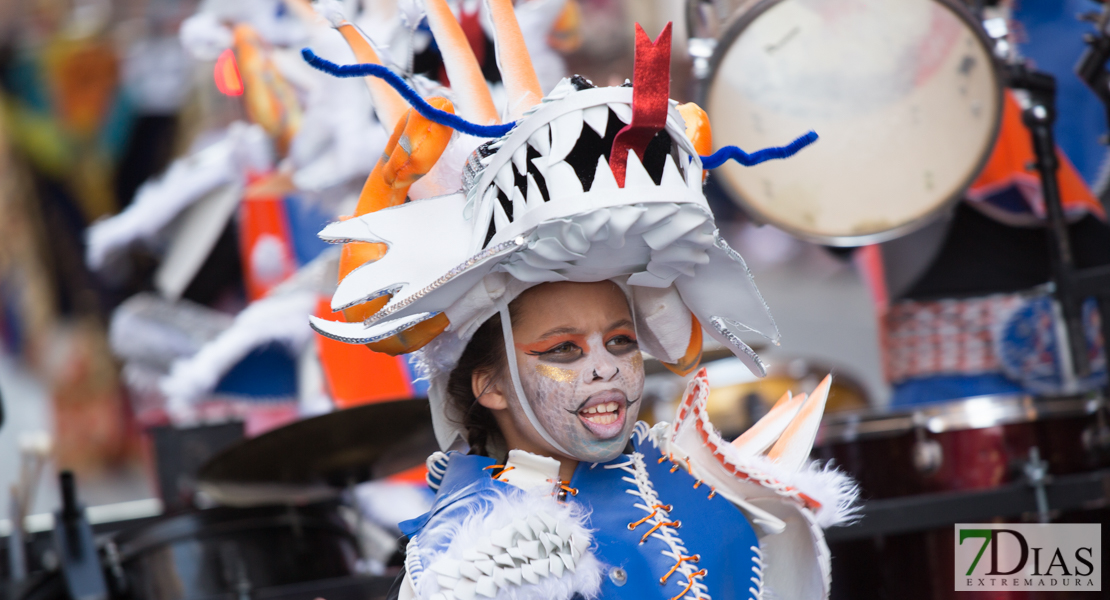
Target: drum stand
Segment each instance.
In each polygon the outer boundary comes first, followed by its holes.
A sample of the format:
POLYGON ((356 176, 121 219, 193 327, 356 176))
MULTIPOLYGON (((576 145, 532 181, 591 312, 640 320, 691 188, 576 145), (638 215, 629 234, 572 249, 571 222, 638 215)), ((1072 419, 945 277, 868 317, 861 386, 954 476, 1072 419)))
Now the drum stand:
POLYGON ((1085 377, 1092 373, 1082 318, 1082 307, 1084 299, 1091 296, 1099 296, 1101 306, 1103 339, 1110 340, 1110 265, 1077 270, 1074 261, 1057 176, 1059 164, 1053 132, 1056 115, 1055 99, 1056 91, 1055 78, 1047 73, 1034 71, 1021 64, 1008 67, 1009 87, 1028 91, 1029 102, 1023 111, 1023 121, 1032 136, 1036 170, 1041 174, 1042 190, 1048 222, 1050 263, 1052 275, 1052 292, 1060 306, 1063 318, 1066 342, 1061 349, 1061 367, 1065 381, 1071 376, 1085 377))

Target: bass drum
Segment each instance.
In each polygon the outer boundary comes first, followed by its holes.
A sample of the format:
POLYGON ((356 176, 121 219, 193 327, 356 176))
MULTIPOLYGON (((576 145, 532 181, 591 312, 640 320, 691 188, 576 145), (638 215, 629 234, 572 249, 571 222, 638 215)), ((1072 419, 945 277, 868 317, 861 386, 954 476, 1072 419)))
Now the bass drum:
POLYGON ((730 162, 713 171, 727 192, 754 220, 776 226, 801 239, 832 246, 858 246, 892 239, 924 225, 960 197, 986 163, 996 139, 1002 112, 1002 83, 988 37, 968 10, 949 0, 763 0, 743 5, 715 46, 698 98, 712 120, 714 145, 737 144, 746 149, 783 145, 810 129, 819 133, 820 141, 787 161, 773 161, 749 168, 730 162))
MULTIPOLYGON (((857 480, 864 500, 963 490, 985 490, 1024 480, 1023 468, 1035 447, 1050 475, 1069 475, 1110 467, 1110 429, 1103 399, 1036 399, 1026 396, 986 396, 920 407, 914 411, 893 413, 875 412, 833 414, 825 418, 819 433, 813 456, 831 460, 857 480)), ((928 531, 880 536, 863 540, 831 543, 834 598, 959 599, 968 593, 954 591, 954 531, 952 526, 928 531)), ((1106 522, 1106 510, 1051 514, 1053 522, 1106 522)), ((1070 593, 1018 592, 993 595, 998 598, 1067 598, 1070 593)))

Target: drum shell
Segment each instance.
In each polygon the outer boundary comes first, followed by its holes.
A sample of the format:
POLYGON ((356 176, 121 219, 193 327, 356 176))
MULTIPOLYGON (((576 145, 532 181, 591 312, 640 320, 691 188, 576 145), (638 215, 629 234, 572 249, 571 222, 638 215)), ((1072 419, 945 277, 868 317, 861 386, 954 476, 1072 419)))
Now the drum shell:
POLYGON ((1073 414, 1068 416, 1058 415, 1031 421, 932 432, 925 427, 856 440, 820 443, 815 450, 815 457, 833 461, 857 480, 865 498, 886 498, 936 492, 987 489, 1023 479, 1022 469, 1032 448, 1038 448, 1041 459, 1048 462, 1048 473, 1061 475, 1084 472, 1110 466, 1110 457, 1087 442, 1097 422, 1092 414, 1073 414), (915 463, 915 450, 923 445, 932 443, 939 445, 941 460, 934 470, 921 470, 915 463))
POLYGON ((355 575, 359 552, 358 542, 332 504, 298 507, 217 508, 169 517, 149 525, 119 533, 114 538, 126 584, 125 596, 143 600, 185 600, 232 593, 238 596, 258 589, 355 575))
MULTIPOLYGON (((1066 475, 1110 467, 1110 452, 1093 441, 1099 429, 1107 427, 1102 399, 1034 399, 1027 396, 976 398, 923 407, 916 411, 897 414, 832 415, 824 424, 813 456, 833 460, 860 483, 864 500, 935 493, 989 489, 1024 480, 1023 468, 1035 446, 1050 475, 1066 475), (935 470, 923 472, 913 460, 921 445, 937 444, 942 458, 935 470)), ((954 527, 947 527, 831 543, 833 598, 868 599, 932 600, 964 598, 968 593, 954 591, 954 527)), ((1075 597, 1075 592, 1017 591, 1013 592, 985 592, 975 595, 1000 599, 1053 600, 1075 597)), ((1108 520, 1106 509, 1053 513, 1052 522, 1094 523, 1108 520)))

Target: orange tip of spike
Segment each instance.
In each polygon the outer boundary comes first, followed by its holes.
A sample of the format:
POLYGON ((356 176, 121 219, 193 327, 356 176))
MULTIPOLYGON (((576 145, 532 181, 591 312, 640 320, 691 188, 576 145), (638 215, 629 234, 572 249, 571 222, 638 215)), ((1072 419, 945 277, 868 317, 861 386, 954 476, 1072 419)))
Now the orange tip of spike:
POLYGON ((685 376, 694 371, 699 365, 702 357, 703 341, 702 327, 696 317, 691 316, 692 328, 690 340, 685 354, 677 363, 662 363, 664 367, 679 376, 685 376))
POLYGON ((382 341, 366 345, 373 351, 395 356, 412 352, 421 348, 444 331, 450 324, 449 320, 445 314, 440 313, 433 317, 382 341))

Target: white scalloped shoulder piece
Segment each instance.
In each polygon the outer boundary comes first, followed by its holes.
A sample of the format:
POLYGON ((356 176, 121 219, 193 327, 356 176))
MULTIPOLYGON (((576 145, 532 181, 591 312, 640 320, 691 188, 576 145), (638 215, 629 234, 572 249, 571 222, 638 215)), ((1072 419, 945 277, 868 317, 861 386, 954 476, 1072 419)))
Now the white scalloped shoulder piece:
POLYGON ((600 588, 601 566, 591 549, 593 539, 585 524, 585 512, 578 504, 560 503, 549 494, 528 493, 516 489, 483 496, 460 509, 466 511, 464 518, 420 532, 418 543, 423 548, 447 547, 442 551, 422 558, 425 569, 415 583, 417 597, 428 600, 472 600, 476 598, 508 599, 529 597, 568 600, 576 594, 586 597, 595 596, 600 588))

